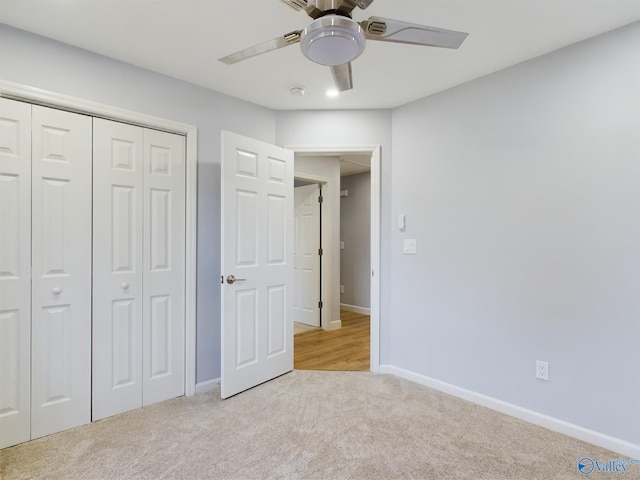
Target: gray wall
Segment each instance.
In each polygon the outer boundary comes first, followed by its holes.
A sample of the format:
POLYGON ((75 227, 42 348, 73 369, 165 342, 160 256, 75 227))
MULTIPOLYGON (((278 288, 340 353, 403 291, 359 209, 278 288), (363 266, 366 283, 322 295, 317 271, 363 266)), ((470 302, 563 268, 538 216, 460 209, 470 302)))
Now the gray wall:
POLYGON ((341 177, 341 190, 348 190, 348 196, 340 198, 340 237, 346 247, 340 251, 340 282, 345 288, 345 293, 341 295, 341 303, 358 307, 369 308, 370 302, 370 194, 370 172, 341 177))
POLYGON ((406 213, 407 229, 392 235, 390 364, 640 445, 640 129, 640 22, 394 110, 393 117, 393 215, 406 213), (551 379, 547 382, 534 379, 535 359, 549 361, 551 379), (418 254, 410 257, 402 254, 402 238, 417 238, 418 254))
POLYGON ((275 139, 275 116, 272 111, 205 89, 16 29, 0 24, 0 76, 5 80, 111 105, 198 126, 198 153, 197 342, 197 382, 220 377, 220 257, 220 131, 225 129, 273 143, 275 139))

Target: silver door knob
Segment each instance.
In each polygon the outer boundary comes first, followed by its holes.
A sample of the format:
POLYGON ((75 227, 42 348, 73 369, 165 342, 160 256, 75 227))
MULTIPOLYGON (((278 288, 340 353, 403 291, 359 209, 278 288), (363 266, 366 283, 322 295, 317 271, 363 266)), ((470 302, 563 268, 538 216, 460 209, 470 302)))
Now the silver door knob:
POLYGON ((229 284, 233 284, 236 282, 246 281, 246 279, 238 278, 237 278, 233 275, 229 275, 227 278, 227 283, 229 284))
POLYGON ((56 287, 52 289, 53 294, 55 295, 59 295, 62 291, 63 290, 59 287, 56 287))
POLYGON ((128 282, 124 282, 121 284, 121 288, 126 290, 127 289, 129 288, 129 284, 128 282))

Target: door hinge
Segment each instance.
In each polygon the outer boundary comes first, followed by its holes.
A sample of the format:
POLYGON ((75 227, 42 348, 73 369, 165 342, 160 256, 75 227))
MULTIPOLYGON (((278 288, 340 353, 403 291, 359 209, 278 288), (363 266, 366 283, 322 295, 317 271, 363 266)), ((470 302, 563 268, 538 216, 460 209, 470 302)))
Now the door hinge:
POLYGON ((323 203, 323 197, 321 194, 318 198, 318 203, 323 203))
POLYGON ((324 302, 320 301, 318 303, 318 308, 321 309, 323 308, 323 303, 324 302))
POLYGON ((323 255, 323 250, 321 247, 318 251, 318 255, 321 256, 323 255))
POLYGON ((221 276, 221 284, 224 284, 224 276, 221 276))

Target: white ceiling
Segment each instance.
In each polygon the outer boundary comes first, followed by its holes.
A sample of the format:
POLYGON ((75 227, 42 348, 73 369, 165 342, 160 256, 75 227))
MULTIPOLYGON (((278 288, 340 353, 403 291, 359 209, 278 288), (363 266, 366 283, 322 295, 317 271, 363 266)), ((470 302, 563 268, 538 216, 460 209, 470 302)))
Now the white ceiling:
POLYGON ((460 50, 443 49, 369 41, 364 54, 353 62, 354 89, 330 100, 324 92, 333 85, 330 69, 306 60, 296 44, 231 66, 220 63, 217 59, 238 50, 304 27, 312 20, 305 13, 296 11, 277 0, 0 0, 0 21, 4 23, 274 109, 392 108, 482 76, 640 19, 640 0, 377 0, 366 10, 355 9, 353 17, 359 21, 374 15, 470 33, 460 50), (303 85, 307 93, 299 100, 290 96, 289 87, 303 85))
POLYGON ((370 171, 371 161, 371 152, 365 153, 344 153, 340 155, 340 173, 341 177, 353 175, 370 171))

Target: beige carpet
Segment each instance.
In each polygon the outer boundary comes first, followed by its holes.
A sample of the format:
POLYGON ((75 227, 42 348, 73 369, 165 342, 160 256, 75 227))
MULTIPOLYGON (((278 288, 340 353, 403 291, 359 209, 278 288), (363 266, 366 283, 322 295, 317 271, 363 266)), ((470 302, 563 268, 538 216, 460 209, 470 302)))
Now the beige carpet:
POLYGON ((569 479, 640 478, 640 465, 631 465, 624 478, 614 473, 583 476, 577 471, 577 461, 587 456, 597 459, 618 459, 618 455, 392 376, 358 372, 296 371, 227 400, 220 400, 218 391, 189 398, 179 398, 0 451, 0 476, 2 480, 29 478, 47 479, 231 479, 287 478, 324 479, 388 479, 395 478, 448 479, 569 479))

